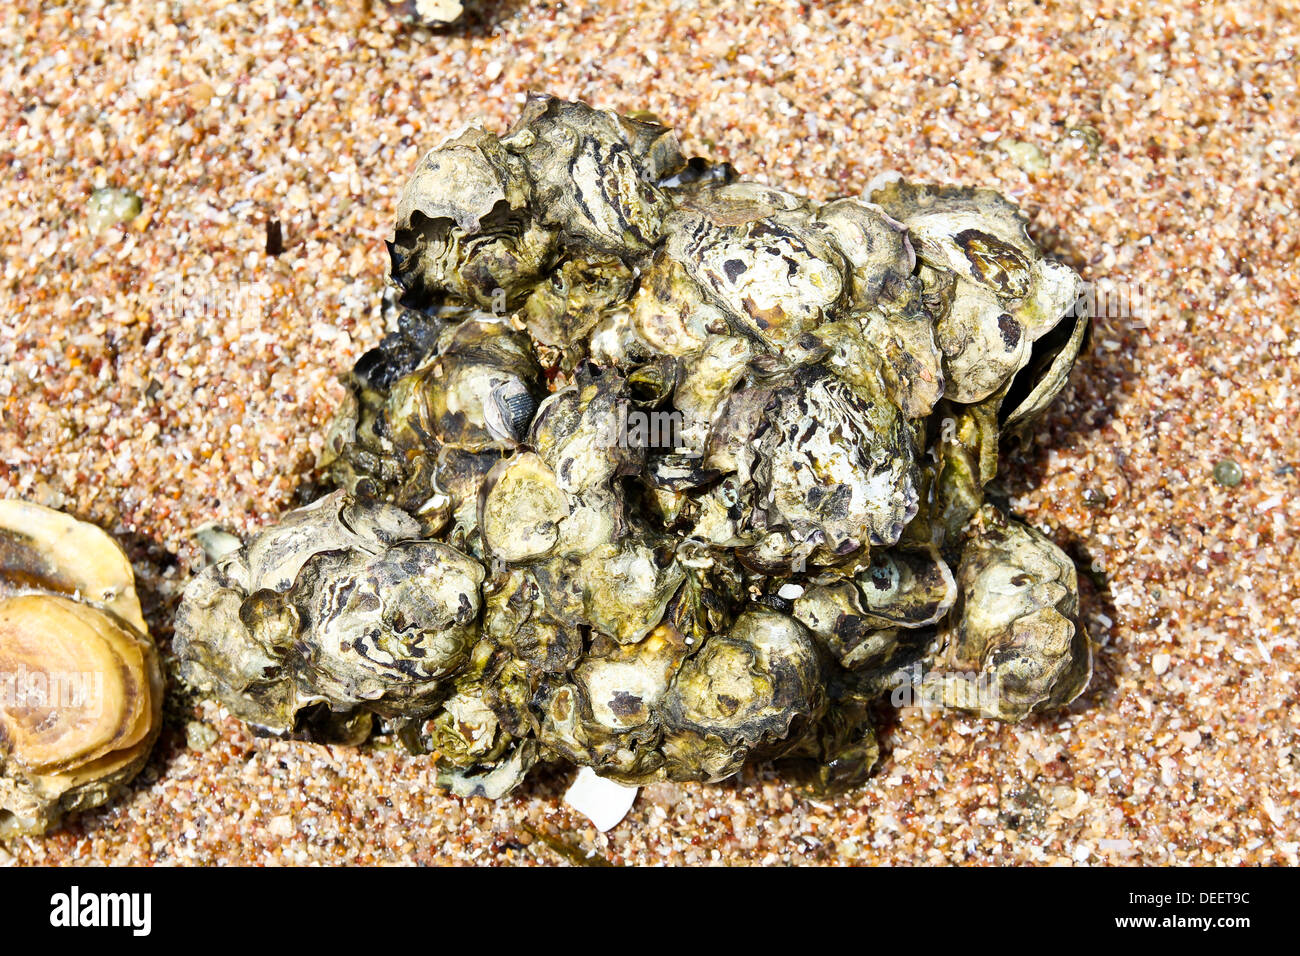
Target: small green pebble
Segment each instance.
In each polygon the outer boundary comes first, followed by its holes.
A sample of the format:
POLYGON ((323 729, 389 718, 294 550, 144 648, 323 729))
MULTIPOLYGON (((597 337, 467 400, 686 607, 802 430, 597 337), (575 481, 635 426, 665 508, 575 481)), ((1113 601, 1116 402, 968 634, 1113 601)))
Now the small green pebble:
POLYGON ((1244 477, 1243 469, 1234 461, 1230 460, 1223 460, 1214 465, 1213 476, 1216 482, 1225 487, 1235 487, 1241 483, 1244 477))
POLYGON ((186 741, 189 748, 196 751, 206 751, 216 742, 219 736, 218 732, 208 724, 198 721, 189 721, 186 726, 186 741))
POLYGON ((1003 139, 998 142, 999 147, 1005 152, 1014 163, 1026 172, 1041 172, 1048 169, 1050 164, 1047 156, 1040 148, 1032 143, 1009 139, 1003 139))
POLYGON ((138 195, 126 189, 114 187, 106 187, 93 191, 87 204, 88 226, 92 234, 97 234, 110 227, 135 218, 142 210, 142 200, 138 195))

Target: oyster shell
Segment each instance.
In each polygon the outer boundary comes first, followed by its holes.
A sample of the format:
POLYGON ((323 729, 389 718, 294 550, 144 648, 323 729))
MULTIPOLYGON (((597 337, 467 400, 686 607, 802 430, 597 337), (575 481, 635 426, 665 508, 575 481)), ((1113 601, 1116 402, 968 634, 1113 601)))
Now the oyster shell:
POLYGON ((143 766, 161 727, 163 680, 156 650, 147 634, 129 562, 117 544, 99 528, 34 503, 0 499, 0 839, 45 832, 66 814, 101 805, 120 793, 143 766))
POLYGON ((1017 721, 1036 711, 1063 706, 1076 698, 1088 684, 1092 670, 1090 640, 1079 617, 1076 571, 1068 557, 1042 534, 1001 514, 994 506, 984 506, 971 524, 958 573, 961 597, 945 630, 941 652, 922 687, 927 696, 957 709, 1005 721, 1017 721))
POLYGON ((421 538, 420 524, 398 508, 335 491, 251 538, 242 549, 203 570, 187 587, 176 620, 175 647, 187 682, 224 702, 234 714, 275 734, 302 730, 310 708, 320 704, 339 719, 373 714, 389 718, 421 716, 442 701, 454 673, 465 663, 478 637, 482 565, 446 543, 421 538))
POLYGON ((848 294, 848 265, 834 242, 832 230, 816 220, 811 204, 792 194, 746 182, 735 182, 700 191, 684 200, 667 223, 666 251, 739 334, 747 335, 769 347, 787 346, 801 333, 835 316, 848 294))
POLYGON ((689 658, 664 700, 666 775, 673 779, 720 780, 735 773, 753 753, 780 754, 795 723, 813 724, 825 706, 821 659, 809 632, 793 617, 759 607, 742 614, 728 632, 712 636, 695 656, 689 658))
POLYGON ((832 563, 865 547, 894 545, 918 510, 917 467, 910 433, 899 410, 886 396, 883 378, 877 377, 869 390, 856 390, 821 365, 800 367, 787 383, 774 390, 741 464, 741 473, 751 476, 755 493, 754 526, 790 546, 789 551, 832 563))
POLYGON ((542 224, 557 231, 565 248, 633 258, 657 244, 669 203, 656 183, 684 162, 670 132, 661 127, 551 97, 531 95, 517 123, 501 141, 505 148, 523 161, 532 185, 535 214, 542 224))
POLYGON ((833 577, 806 588, 794 587, 801 592, 793 600, 793 614, 818 637, 832 657, 843 667, 850 670, 883 666, 890 658, 898 642, 900 630, 916 630, 938 624, 948 613, 957 599, 956 581, 946 563, 934 552, 899 549, 874 553, 870 564, 850 577, 833 577))
POLYGON ((332 427, 320 460, 337 486, 365 496, 391 502, 419 516, 426 529, 437 532, 452 517, 466 530, 474 527, 479 488, 487 473, 525 436, 541 395, 540 371, 527 338, 495 319, 476 313, 445 330, 414 369, 393 378, 399 358, 387 361, 384 354, 395 346, 383 346, 364 357, 347 381, 351 394, 332 427))
POLYGON ((739 178, 729 166, 683 157, 673 133, 658 123, 534 94, 504 136, 471 127, 425 155, 401 196, 391 251, 390 334, 358 362, 320 463, 339 493, 267 530, 199 576, 182 605, 177 642, 191 678, 247 719, 273 729, 321 732, 376 717, 413 749, 435 753, 441 782, 458 794, 504 795, 539 761, 563 758, 625 783, 722 779, 750 759, 778 759, 821 793, 859 784, 879 756, 872 713, 917 663, 932 671, 925 691, 952 706, 1007 720, 1067 701, 1086 683, 1089 647, 1078 626, 1075 580, 1059 550, 984 503, 1002 443, 1022 434, 1063 385, 1088 332, 1076 274, 1038 251, 1017 208, 994 192, 884 180, 864 195, 821 202, 739 178), (962 683, 987 677, 1005 688, 995 705, 967 704, 962 683))
POLYGON ((553 264, 558 240, 556 232, 538 223, 529 212, 535 201, 531 184, 520 160, 505 148, 496 136, 472 127, 424 156, 398 202, 396 235, 389 245, 392 276, 410 303, 425 306, 443 290, 485 310, 517 305, 542 273, 553 264))
POLYGON ((945 359, 947 399, 969 404, 987 398, 1029 363, 1033 344, 1061 322, 1080 297, 1083 282, 1068 266, 1044 258, 1027 234, 1027 221, 1015 206, 993 190, 967 189, 910 184, 900 179, 874 190, 871 199, 906 226, 922 266, 918 273, 927 292, 937 304, 937 337, 945 359))

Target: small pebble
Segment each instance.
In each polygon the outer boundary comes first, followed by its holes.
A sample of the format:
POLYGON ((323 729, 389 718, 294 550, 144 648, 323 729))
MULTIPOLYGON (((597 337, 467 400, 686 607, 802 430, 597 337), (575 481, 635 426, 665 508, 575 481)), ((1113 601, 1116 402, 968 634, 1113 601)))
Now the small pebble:
POLYGON ((1213 471, 1213 476, 1216 482, 1222 486, 1231 488, 1240 485, 1244 477, 1243 469, 1234 460, 1226 459, 1215 464, 1213 471))
POLYGON ((1095 159, 1099 152, 1102 141, 1101 135, 1095 127, 1088 125, 1081 125, 1070 128, 1067 133, 1069 137, 1083 142, 1089 150, 1090 158, 1095 159))
POLYGON ((87 223, 91 234, 98 234, 111 227, 135 218, 142 211, 143 203, 138 195, 126 189, 114 187, 106 187, 93 191, 87 205, 87 223))
POLYGON ((238 550, 242 543, 239 537, 218 527, 211 522, 196 529, 194 535, 197 542, 202 549, 209 563, 214 563, 238 550))
POLYGON ((219 738, 218 732, 208 724, 198 721, 189 721, 186 726, 186 741, 189 749, 202 752, 208 750, 219 738))
POLYGON ((1047 170, 1050 165, 1047 155, 1037 146, 1032 143, 1009 139, 1004 139, 999 141, 998 145, 1016 165, 1026 172, 1041 172, 1047 170))
POLYGON ((670 782, 657 782, 642 788, 643 796, 648 803, 666 810, 672 808, 684 798, 685 792, 681 785, 670 782))

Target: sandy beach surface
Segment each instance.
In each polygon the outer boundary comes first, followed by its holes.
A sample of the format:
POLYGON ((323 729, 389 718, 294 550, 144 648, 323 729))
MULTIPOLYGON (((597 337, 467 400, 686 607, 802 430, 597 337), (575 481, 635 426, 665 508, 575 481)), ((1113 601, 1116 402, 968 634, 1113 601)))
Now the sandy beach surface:
POLYGON ((887 169, 921 180, 996 187, 1025 206, 1037 240, 1101 289, 1093 348, 1045 419, 1037 447, 1004 461, 1001 481, 1017 509, 1085 567, 1084 616, 1099 648, 1094 684, 1069 710, 1011 726, 909 708, 886 730, 883 765, 864 789, 834 801, 811 800, 761 766, 719 786, 650 786, 620 825, 604 835, 560 802, 573 771, 548 771, 500 803, 450 797, 435 788, 429 760, 382 748, 355 750, 257 738, 215 705, 174 696, 155 757, 124 800, 79 817, 48 837, 0 845, 0 863, 969 863, 1300 863, 1300 703, 1297 698, 1300 357, 1300 14, 1291 2, 1117 3, 485 2, 447 33, 409 28, 368 2, 28 2, 0 9, 0 492, 64 508, 117 534, 136 565, 151 627, 164 648, 181 588, 202 559, 190 533, 207 521, 247 533, 293 506, 342 391, 335 377, 378 340, 388 234, 398 193, 422 152, 471 119, 503 132, 531 89, 625 111, 648 110, 679 131, 689 151, 731 161, 744 175, 820 197, 854 194, 887 169), (93 189, 128 188, 143 202, 135 219, 94 232, 87 206, 93 189), (1244 479, 1229 488, 1213 477, 1219 462, 1236 462, 1244 479), (267 255, 268 222, 280 222, 284 251, 267 255))

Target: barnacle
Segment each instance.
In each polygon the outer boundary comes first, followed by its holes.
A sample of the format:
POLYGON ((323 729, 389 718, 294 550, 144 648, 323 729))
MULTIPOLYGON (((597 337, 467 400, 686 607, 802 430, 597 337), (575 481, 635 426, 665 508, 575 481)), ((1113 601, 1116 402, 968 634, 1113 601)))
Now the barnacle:
POLYGON ((1004 516, 985 500, 1003 441, 1023 433, 1062 387, 1088 332, 1076 274, 1038 251, 1017 208, 995 192, 882 180, 864 195, 823 202, 738 178, 729 166, 686 158, 663 125, 536 95, 504 136, 473 126, 424 155, 401 197, 391 252, 390 332, 344 379, 348 390, 320 462, 338 492, 286 518, 201 573, 188 590, 177 624, 177 646, 190 679, 263 728, 323 736, 375 719, 414 749, 435 753, 442 783, 459 794, 504 795, 539 761, 565 758, 625 783, 723 779, 751 759, 776 759, 822 792, 858 784, 878 758, 872 711, 920 665, 922 694, 956 708, 1008 721, 1070 701, 1086 684, 1091 659, 1071 565, 1045 538, 1004 516), (992 684, 1000 697, 970 696, 992 684))
POLYGON ((160 729, 163 681, 155 647, 147 634, 129 562, 117 544, 99 528, 34 503, 0 499, 0 838, 45 832, 66 814, 100 805, 122 791, 143 766, 160 729))

